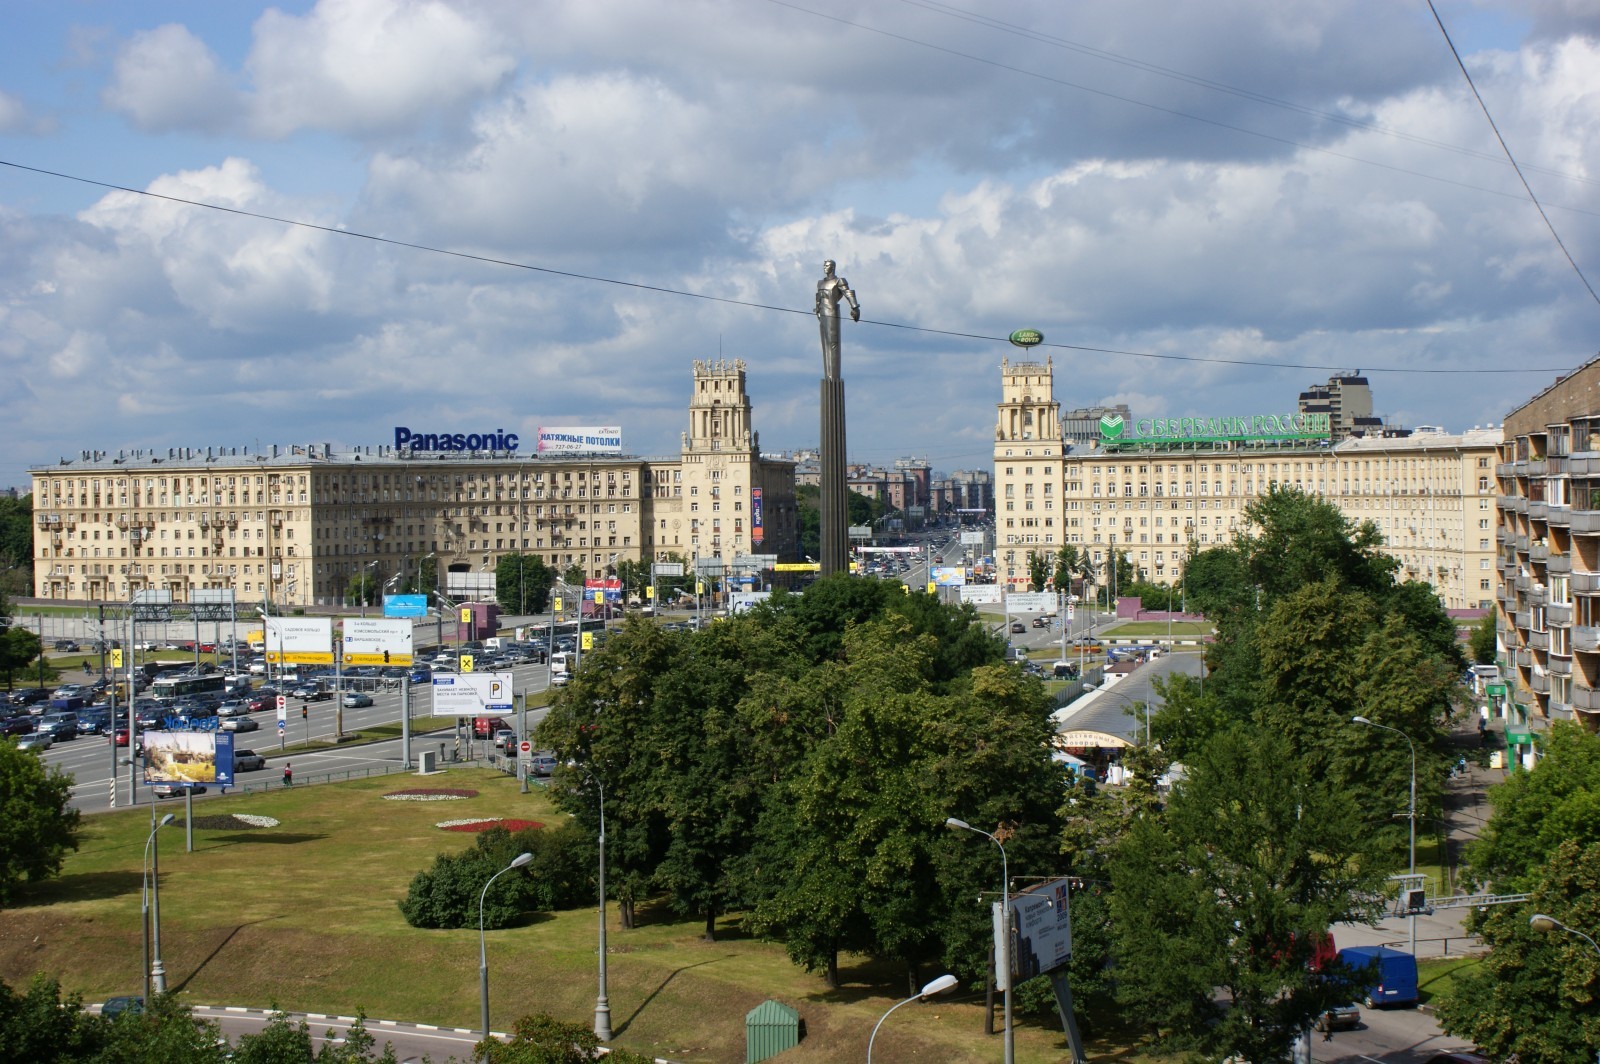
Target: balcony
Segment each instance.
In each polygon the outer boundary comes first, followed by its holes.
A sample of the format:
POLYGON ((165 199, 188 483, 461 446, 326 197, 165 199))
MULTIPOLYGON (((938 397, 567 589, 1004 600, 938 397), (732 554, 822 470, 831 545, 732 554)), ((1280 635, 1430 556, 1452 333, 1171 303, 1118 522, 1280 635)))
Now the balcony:
POLYGON ((1600 627, 1590 626, 1575 626, 1571 629, 1572 645, 1575 651, 1586 653, 1600 653, 1600 627))
MULTIPOLYGON (((1600 511, 1579 510, 1571 512, 1569 524, 1572 531, 1576 533, 1600 533, 1600 511)), ((1552 514, 1552 523, 1556 520, 1552 514)))
POLYGON ((1546 620, 1549 625, 1559 627, 1571 626, 1573 617, 1571 605, 1551 604, 1546 606, 1546 620))
POLYGON ((1600 456, 1592 453, 1570 455, 1567 460, 1567 472, 1572 475, 1579 475, 1600 473, 1600 456))
POLYGON ((1540 672, 1535 672, 1530 674, 1528 686, 1533 692, 1541 694, 1548 694, 1550 685, 1548 673, 1540 672))
POLYGON ((1556 575, 1571 573, 1571 554, 1551 554, 1547 561, 1547 572, 1556 575))
POLYGON ((1516 463, 1502 462, 1495 465, 1495 475, 1500 478, 1508 478, 1516 475, 1516 463))
POLYGON ((1572 670, 1572 663, 1570 658, 1553 656, 1548 659, 1547 668, 1549 673, 1555 675, 1570 675, 1572 670))
POLYGON ((1575 682, 1571 688, 1571 705, 1574 710, 1582 710, 1592 712, 1600 712, 1600 692, 1581 685, 1575 682))
POLYGON ((1527 640, 1527 645, 1532 648, 1543 650, 1547 650, 1549 646, 1549 635, 1548 631, 1533 631, 1528 633, 1527 640))
POLYGON ((1569 527, 1571 522, 1571 508, 1555 504, 1549 504, 1547 519, 1549 525, 1557 527, 1569 527))
POLYGON ((1548 561, 1549 551, 1548 544, 1543 541, 1535 541, 1530 544, 1529 551, 1529 557, 1531 561, 1540 562, 1548 561))
POLYGON ((1543 501, 1530 501, 1527 503, 1526 512, 1530 520, 1534 520, 1547 521, 1547 504, 1543 501))

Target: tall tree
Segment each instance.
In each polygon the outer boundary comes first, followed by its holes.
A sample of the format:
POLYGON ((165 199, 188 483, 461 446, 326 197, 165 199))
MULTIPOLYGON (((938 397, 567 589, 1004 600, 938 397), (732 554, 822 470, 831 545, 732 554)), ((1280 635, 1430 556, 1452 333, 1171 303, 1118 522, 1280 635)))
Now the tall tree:
POLYGON ((1049 557, 1045 552, 1033 551, 1028 554, 1028 563, 1030 586, 1030 590, 1037 592, 1043 591, 1050 574, 1049 557))
POLYGON ((0 907, 14 902, 20 885, 58 875, 66 852, 77 849, 80 813, 69 805, 73 778, 54 765, 47 769, 40 757, 32 751, 19 750, 14 742, 0 741, 0 907))
POLYGON ((1493 664, 1497 656, 1497 639, 1496 614, 1491 610, 1473 627, 1469 642, 1469 651, 1473 664, 1493 664))
MULTIPOLYGON (((33 586, 33 511, 31 494, 18 498, 0 497, 0 595, 31 595, 33 586)), ((0 608, 0 616, 7 612, 0 608)))
POLYGON ((539 555, 519 552, 502 556, 496 567, 496 597, 502 611, 513 615, 522 616, 543 612, 548 606, 550 590, 554 582, 554 575, 539 555))
POLYGON ((1477 841, 1468 847, 1466 855, 1469 872, 1479 884, 1492 884, 1499 893, 1530 891, 1559 844, 1570 839, 1586 846, 1600 842, 1600 738, 1573 722, 1555 722, 1545 736, 1544 751, 1534 771, 1513 773, 1490 790, 1488 798, 1494 812, 1477 841))
POLYGON ((1073 544, 1063 544, 1054 557, 1051 579, 1056 590, 1062 593, 1075 593, 1074 578, 1079 574, 1080 560, 1078 547, 1073 544))
POLYGON ((1320 779, 1296 754, 1285 736, 1235 727, 1212 738, 1190 762, 1163 815, 1135 817, 1116 851, 1111 905, 1119 966, 1119 997, 1138 1019, 1178 1043, 1217 1058, 1235 1054, 1250 1060, 1285 1060, 1292 1040, 1345 992, 1308 970, 1312 940, 1336 921, 1362 917, 1383 873, 1363 858, 1365 825, 1349 793, 1320 779), (1227 1007, 1215 998, 1220 987, 1227 1007))

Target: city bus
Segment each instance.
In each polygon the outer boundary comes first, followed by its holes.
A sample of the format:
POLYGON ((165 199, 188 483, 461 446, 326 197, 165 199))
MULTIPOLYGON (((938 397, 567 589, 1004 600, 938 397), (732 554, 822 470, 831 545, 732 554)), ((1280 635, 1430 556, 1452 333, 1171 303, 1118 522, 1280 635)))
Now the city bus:
POLYGON ((166 702, 198 695, 212 695, 220 697, 225 693, 227 686, 227 677, 218 673, 205 676, 163 676, 154 681, 150 690, 150 696, 159 702, 166 702))

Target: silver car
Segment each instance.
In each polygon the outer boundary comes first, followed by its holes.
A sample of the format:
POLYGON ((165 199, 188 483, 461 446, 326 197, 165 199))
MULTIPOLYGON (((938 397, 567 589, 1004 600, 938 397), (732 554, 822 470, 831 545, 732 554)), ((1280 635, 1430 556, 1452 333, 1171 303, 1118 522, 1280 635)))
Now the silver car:
POLYGON ((36 732, 20 736, 17 742, 18 748, 22 750, 32 750, 41 752, 50 749, 52 745, 52 738, 50 734, 43 732, 36 732))

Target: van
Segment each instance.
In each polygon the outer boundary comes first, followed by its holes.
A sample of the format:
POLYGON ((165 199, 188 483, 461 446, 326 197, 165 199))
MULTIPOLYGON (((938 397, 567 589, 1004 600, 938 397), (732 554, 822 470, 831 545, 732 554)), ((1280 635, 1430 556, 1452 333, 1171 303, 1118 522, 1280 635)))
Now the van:
POLYGON ((570 674, 569 655, 566 651, 558 651, 550 656, 549 663, 551 676, 570 674))
POLYGON ((497 731, 505 727, 506 721, 499 717, 485 716, 473 718, 472 727, 472 734, 475 739, 491 739, 497 731))
POLYGON ((1383 946, 1359 946, 1339 950, 1337 958, 1356 973, 1352 996, 1360 997, 1368 1008, 1415 1004, 1418 999, 1418 972, 1415 959, 1411 954, 1383 946))
POLYGON ((504 649, 504 641, 499 637, 491 637, 482 641, 484 650, 499 651, 504 649))

